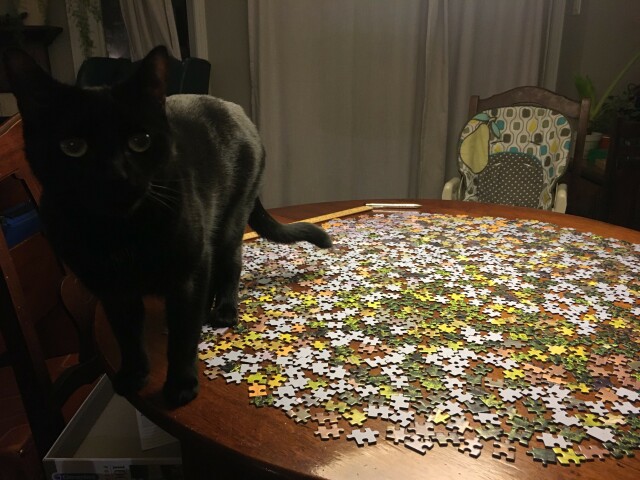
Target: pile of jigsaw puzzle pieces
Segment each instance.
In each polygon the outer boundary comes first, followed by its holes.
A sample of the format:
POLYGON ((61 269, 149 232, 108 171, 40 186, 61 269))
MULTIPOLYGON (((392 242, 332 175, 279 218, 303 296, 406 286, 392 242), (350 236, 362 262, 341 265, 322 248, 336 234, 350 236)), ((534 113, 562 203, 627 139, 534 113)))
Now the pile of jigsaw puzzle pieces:
POLYGON ((424 455, 433 448, 451 447, 473 457, 487 455, 513 462, 519 443, 534 462, 567 464, 632 456, 640 447, 640 246, 529 220, 403 212, 371 214, 325 223, 335 245, 329 251, 302 244, 286 246, 260 241, 245 245, 239 325, 232 329, 215 330, 205 327, 199 353, 210 379, 247 385, 248 401, 259 407, 276 408, 299 424, 313 425, 319 442, 340 439, 365 447, 385 440, 424 455))

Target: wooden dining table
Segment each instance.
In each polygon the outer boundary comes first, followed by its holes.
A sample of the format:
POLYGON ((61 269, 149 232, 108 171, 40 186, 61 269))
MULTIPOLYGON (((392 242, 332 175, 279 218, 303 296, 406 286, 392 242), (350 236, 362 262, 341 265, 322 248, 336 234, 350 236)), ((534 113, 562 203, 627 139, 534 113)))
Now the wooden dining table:
MULTIPOLYGON (((249 402, 246 385, 205 378, 205 362, 199 362, 201 373, 199 396, 188 405, 174 409, 167 408, 161 394, 166 370, 166 332, 162 299, 150 298, 146 300, 146 343, 152 366, 148 384, 138 393, 129 397, 130 402, 148 418, 180 440, 182 446, 184 479, 249 478, 410 479, 552 479, 577 478, 599 480, 607 478, 636 480, 640 478, 640 457, 603 458, 575 465, 545 464, 534 460, 527 453, 531 448, 514 443, 515 461, 493 458, 490 442, 486 442, 482 454, 476 458, 458 451, 457 447, 442 448, 437 445, 421 454, 406 448, 402 443, 385 439, 385 432, 390 424, 378 418, 370 418, 365 426, 379 429, 380 435, 374 445, 359 446, 356 442, 344 440, 321 440, 316 433, 318 425, 313 422, 298 422, 280 409, 265 407, 259 408, 249 402)), ((361 200, 320 203, 272 209, 271 213, 282 222, 291 222, 359 207, 368 202, 411 202, 421 205, 414 211, 455 216, 486 217, 535 220, 555 226, 640 244, 640 232, 580 217, 533 209, 466 202, 427 200, 386 199, 365 201, 361 200)), ((103 311, 98 307, 96 322, 96 340, 108 374, 112 375, 119 367, 119 351, 103 311)))

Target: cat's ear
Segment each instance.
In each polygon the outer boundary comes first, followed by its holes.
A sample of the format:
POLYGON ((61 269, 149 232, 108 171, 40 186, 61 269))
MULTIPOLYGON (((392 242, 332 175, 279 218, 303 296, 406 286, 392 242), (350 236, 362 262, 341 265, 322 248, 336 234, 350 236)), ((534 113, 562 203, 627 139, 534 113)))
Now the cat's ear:
POLYGON ((169 63, 169 55, 165 46, 158 46, 149 52, 144 59, 140 61, 139 68, 133 80, 138 83, 138 88, 142 88, 142 93, 163 106, 165 102, 167 87, 169 63))
POLYGON ((4 53, 3 58, 8 80, 12 92, 16 96, 19 109, 23 117, 34 114, 40 109, 49 105, 54 97, 54 89, 57 84, 35 61, 35 60, 23 51, 16 48, 9 48, 4 53))

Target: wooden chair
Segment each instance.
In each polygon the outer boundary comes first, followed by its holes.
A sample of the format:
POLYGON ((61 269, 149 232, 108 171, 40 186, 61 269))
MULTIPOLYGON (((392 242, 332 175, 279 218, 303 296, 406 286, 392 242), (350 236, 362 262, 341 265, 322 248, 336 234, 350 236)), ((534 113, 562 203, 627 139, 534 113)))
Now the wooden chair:
POLYGON ((640 121, 623 118, 618 118, 615 125, 605 167, 605 177, 606 215, 605 219, 607 222, 640 230, 640 121))
MULTIPOLYGON (((97 355, 93 347, 92 327, 96 301, 59 262, 42 233, 37 232, 10 247, 2 229, 0 235, 0 332, 5 345, 0 354, 0 380, 2 384, 0 418, 0 479, 23 479, 42 478, 42 459, 89 388, 81 386, 92 384, 101 371, 97 355)), ((0 205, 3 211, 8 205, 31 202, 37 206, 41 192, 39 184, 31 172, 24 156, 21 119, 17 114, 0 126, 0 205)))
MULTIPOLYGON (((167 83, 167 95, 180 94, 207 94, 209 90, 209 84, 211 64, 206 60, 193 57, 189 57, 182 60, 178 60, 174 58, 169 58, 169 67, 167 83)), ((91 87, 107 85, 112 85, 127 78, 132 72, 136 66, 137 62, 132 62, 128 59, 120 58, 92 57, 84 61, 77 74, 76 85, 80 87, 91 87)))
MULTIPOLYGON (((471 188, 470 194, 466 195, 467 199, 485 200, 473 190, 481 179, 477 178, 478 172, 465 172, 461 154, 466 132, 469 138, 479 123, 484 123, 483 128, 486 134, 483 139, 490 156, 496 153, 491 150, 499 142, 507 155, 512 154, 514 161, 523 162, 517 176, 537 166, 541 180, 539 207, 564 212, 567 205, 566 196, 567 188, 565 184, 559 184, 556 189, 556 182, 562 181, 573 175, 579 175, 584 147, 590 102, 586 99, 575 101, 543 88, 532 86, 522 86, 482 99, 477 95, 471 97, 469 108, 469 122, 462 131, 458 160, 464 178, 454 178, 445 184, 442 199, 462 199, 467 189, 471 188), (539 146, 546 144, 545 134, 552 139, 558 139, 560 135, 565 135, 561 122, 567 122, 570 128, 567 139, 562 141, 560 150, 570 143, 571 152, 568 147, 565 153, 559 153, 553 157, 554 165, 542 165, 543 152, 547 160, 552 157, 539 146), (522 124, 533 125, 525 115, 540 115, 539 123, 535 130, 526 130, 522 124), (548 118, 559 123, 543 130, 542 124, 548 118), (509 123, 515 124, 516 120, 520 122, 518 134, 511 132, 509 123), (519 136, 524 136, 525 142, 520 141, 519 136), (465 183, 476 182, 470 186, 465 183), (564 173, 566 168, 570 173, 564 173), (527 143, 526 150, 523 143, 527 143)), ((500 167, 491 170, 500 173, 500 167)), ((497 179, 498 185, 503 179, 497 179)))
POLYGON ((470 116, 488 109, 511 105, 516 106, 527 105, 538 106, 556 111, 566 117, 575 133, 573 153, 571 159, 571 168, 579 173, 582 163, 585 138, 587 133, 590 105, 590 100, 586 98, 579 100, 573 100, 541 87, 529 86, 523 86, 483 99, 476 95, 471 97, 469 109, 470 116))

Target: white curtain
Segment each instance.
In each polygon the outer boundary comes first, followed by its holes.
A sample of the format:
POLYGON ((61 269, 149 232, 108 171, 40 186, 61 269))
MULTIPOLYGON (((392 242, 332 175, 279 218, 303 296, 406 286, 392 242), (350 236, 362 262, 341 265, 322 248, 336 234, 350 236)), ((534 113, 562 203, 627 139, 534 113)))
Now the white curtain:
POLYGON ((541 84, 546 46, 550 2, 537 0, 428 0, 427 20, 428 29, 424 52, 426 58, 424 111, 421 123, 418 196, 426 198, 440 198, 444 181, 457 175, 456 151, 460 130, 468 118, 468 106, 471 95, 489 96, 517 86, 541 84))
POLYGON ((545 50, 548 0, 377 0, 249 0, 249 28, 254 117, 267 149, 267 167, 262 199, 270 207, 290 204, 343 199, 409 197, 439 198, 444 181, 457 172, 455 157, 456 139, 467 115, 469 96, 475 94, 486 96, 520 85, 538 85, 545 50))
POLYGON ((120 4, 123 18, 130 41, 131 55, 133 61, 143 58, 154 46, 163 45, 168 49, 171 56, 181 59, 180 47, 171 0, 120 0, 120 4))

